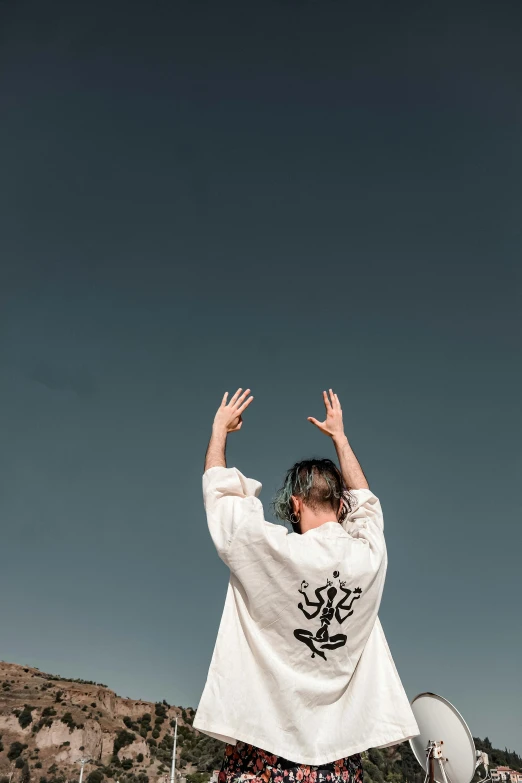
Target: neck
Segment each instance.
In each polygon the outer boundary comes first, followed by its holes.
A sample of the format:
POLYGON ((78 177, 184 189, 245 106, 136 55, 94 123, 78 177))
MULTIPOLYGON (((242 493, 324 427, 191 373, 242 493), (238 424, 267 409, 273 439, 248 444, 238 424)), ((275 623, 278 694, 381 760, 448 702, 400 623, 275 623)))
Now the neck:
POLYGON ((305 533, 309 530, 319 527, 328 522, 337 522, 336 514, 333 509, 316 513, 309 509, 303 509, 301 513, 300 524, 300 530, 301 534, 305 533))

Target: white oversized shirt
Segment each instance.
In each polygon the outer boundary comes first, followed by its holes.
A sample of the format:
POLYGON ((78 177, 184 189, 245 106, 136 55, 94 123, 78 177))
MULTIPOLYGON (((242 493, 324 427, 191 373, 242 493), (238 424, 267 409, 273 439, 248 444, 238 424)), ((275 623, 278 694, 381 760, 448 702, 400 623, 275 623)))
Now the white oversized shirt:
POLYGON ((203 494, 210 533, 219 555, 231 571, 224 608, 204 690, 194 720, 195 729, 233 745, 239 740, 298 763, 313 765, 331 762, 370 748, 396 744, 420 733, 391 655, 378 616, 387 564, 380 500, 368 489, 351 490, 353 508, 343 525, 334 519, 302 534, 291 533, 283 526, 265 521, 260 495, 261 482, 247 478, 236 468, 212 467, 203 474, 203 494))

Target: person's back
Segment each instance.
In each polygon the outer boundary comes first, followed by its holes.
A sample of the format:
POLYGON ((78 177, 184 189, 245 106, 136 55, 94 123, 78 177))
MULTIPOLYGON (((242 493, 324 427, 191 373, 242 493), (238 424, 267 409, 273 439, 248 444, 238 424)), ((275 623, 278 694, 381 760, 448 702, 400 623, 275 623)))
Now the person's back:
MULTIPOLYGON (((380 502, 371 491, 343 432, 341 408, 337 396, 324 394, 327 416, 325 423, 310 420, 333 438, 343 473, 329 460, 310 460, 294 464, 273 504, 276 516, 291 522, 295 532, 266 521, 259 495, 262 484, 227 466, 224 457, 226 433, 241 428, 241 413, 250 401, 238 391, 227 406, 225 397, 216 417, 203 477, 203 489, 209 529, 219 555, 230 569, 230 580, 222 618, 205 688, 196 715, 194 727, 227 743, 221 780, 246 774, 244 754, 262 750, 273 762, 254 759, 256 776, 262 763, 274 774, 284 774, 280 761, 291 759, 302 765, 348 767, 364 749, 398 743, 419 732, 391 657, 377 616, 385 579, 387 560, 380 502), (237 757, 235 773, 230 767, 230 755, 237 757)), ((360 757, 351 772, 361 777, 360 757)))

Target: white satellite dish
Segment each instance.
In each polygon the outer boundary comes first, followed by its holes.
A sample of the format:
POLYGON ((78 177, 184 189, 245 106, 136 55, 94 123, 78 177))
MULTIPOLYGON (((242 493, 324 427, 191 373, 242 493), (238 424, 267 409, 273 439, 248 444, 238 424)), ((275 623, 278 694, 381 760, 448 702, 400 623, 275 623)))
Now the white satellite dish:
POLYGON ((470 783, 479 764, 484 764, 486 775, 482 782, 489 779, 487 754, 476 751, 472 735, 463 718, 453 705, 444 698, 432 693, 426 692, 415 697, 411 703, 420 733, 409 741, 416 759, 426 772, 425 783, 470 783))

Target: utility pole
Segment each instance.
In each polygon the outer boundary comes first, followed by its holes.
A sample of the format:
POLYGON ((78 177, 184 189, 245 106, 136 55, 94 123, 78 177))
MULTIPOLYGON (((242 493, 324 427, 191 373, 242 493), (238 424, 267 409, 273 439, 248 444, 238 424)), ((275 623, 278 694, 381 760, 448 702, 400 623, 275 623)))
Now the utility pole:
POLYGON ((177 715, 175 719, 175 724, 173 744, 172 761, 170 779, 170 783, 175 783, 176 761, 176 752, 177 736, 178 720, 177 715))
POLYGON ((89 762, 91 759, 86 757, 78 760, 81 766, 80 772, 79 783, 82 783, 84 768, 85 764, 89 762))

